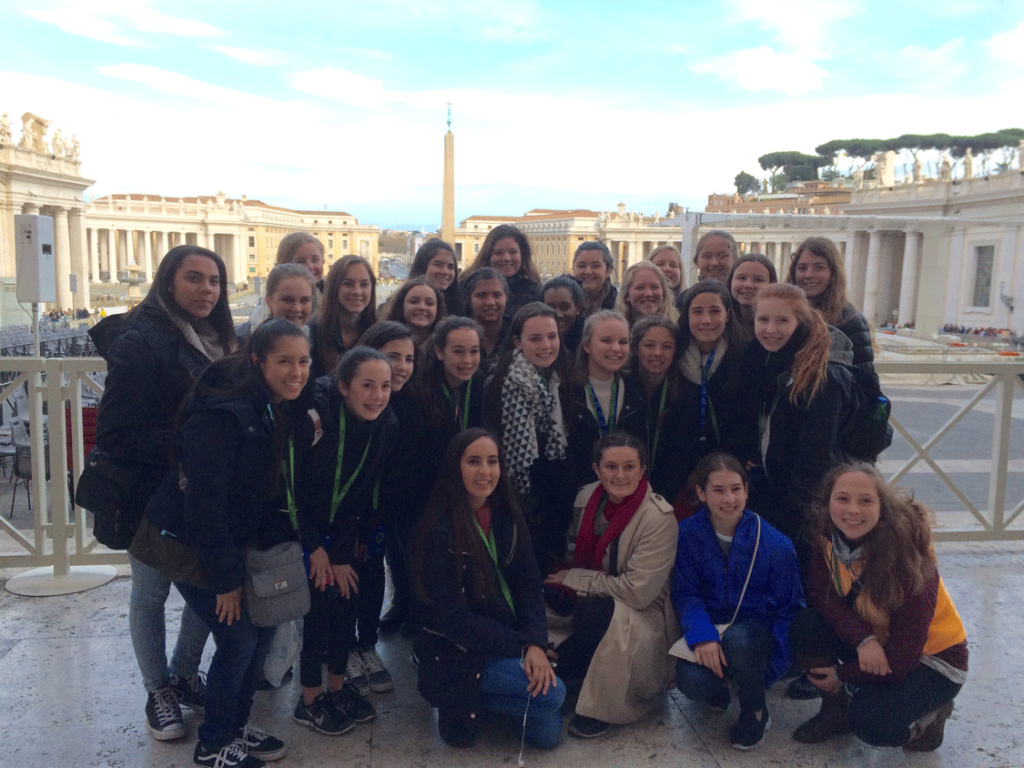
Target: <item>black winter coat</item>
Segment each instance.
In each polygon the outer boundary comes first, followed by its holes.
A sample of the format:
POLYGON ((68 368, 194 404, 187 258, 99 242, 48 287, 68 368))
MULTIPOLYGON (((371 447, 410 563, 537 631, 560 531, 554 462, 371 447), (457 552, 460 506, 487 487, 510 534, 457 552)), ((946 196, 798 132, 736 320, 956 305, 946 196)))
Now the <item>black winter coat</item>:
MULTIPOLYGON (((322 435, 311 448, 306 440, 306 434, 311 424, 305 422, 300 433, 304 444, 301 466, 297 466, 297 492, 300 514, 303 547, 309 550, 324 546, 332 564, 351 564, 354 560, 356 542, 368 543, 375 529, 383 523, 383 511, 380 504, 375 507, 373 503, 374 491, 390 460, 398 436, 398 421, 391 408, 387 408, 372 422, 360 421, 346 409, 346 434, 340 481, 342 488, 348 482, 366 450, 366 459, 358 475, 339 506, 333 521, 329 520, 336 472, 339 439, 340 409, 345 407, 340 393, 329 375, 315 381, 314 407, 320 418, 322 435)), ((309 422, 308 414, 303 421, 309 422)))
MULTIPOLYGON (((262 384, 244 389, 229 399, 220 399, 193 392, 186 402, 174 445, 179 464, 167 473, 145 510, 152 525, 184 540, 194 549, 210 590, 220 595, 242 586, 244 575, 244 555, 247 547, 265 549, 281 542, 299 539, 287 512, 284 476, 280 459, 273 448, 275 420, 285 420, 277 428, 291 432, 294 412, 287 402, 274 407, 268 390, 262 384)), ((209 370, 200 381, 212 382, 219 369, 209 370)))
POLYGON ((535 301, 542 301, 542 284, 529 280, 521 271, 508 280, 510 292, 506 303, 505 316, 511 319, 522 306, 535 301))
POLYGON ((874 373, 872 340, 870 327, 864 315, 849 304, 844 309, 835 327, 849 338, 853 346, 853 365, 861 367, 870 372, 874 373))
MULTIPOLYGON (((569 479, 574 490, 594 481, 593 462, 593 447, 602 435, 598 419, 589 409, 585 385, 572 384, 568 388, 568 396, 563 402, 568 438, 567 454, 569 469, 569 479)), ((617 415, 615 431, 623 431, 636 437, 642 441, 646 441, 646 419, 643 387, 629 381, 624 377, 620 377, 620 382, 625 388, 622 411, 617 415)))
MULTIPOLYGON (((525 646, 531 644, 546 648, 548 639, 541 577, 529 538, 509 514, 491 505, 491 525, 499 563, 515 607, 514 616, 499 588, 495 597, 483 602, 470 598, 460 587, 456 573, 457 563, 450 524, 444 523, 428 533, 424 541, 423 565, 428 602, 422 609, 423 627, 445 637, 456 645, 485 656, 520 657, 525 646)), ((494 564, 487 554, 480 566, 493 570, 494 564)), ((468 565, 463 563, 463 583, 469 580, 468 565)))
POLYGON ((138 503, 135 511, 140 518, 146 503, 169 468, 175 421, 180 407, 193 383, 210 364, 210 359, 189 343, 164 310, 151 304, 144 303, 128 313, 108 316, 89 330, 89 334, 108 366, 105 388, 99 407, 96 435, 96 446, 122 460, 142 463, 144 469, 135 493, 138 503))

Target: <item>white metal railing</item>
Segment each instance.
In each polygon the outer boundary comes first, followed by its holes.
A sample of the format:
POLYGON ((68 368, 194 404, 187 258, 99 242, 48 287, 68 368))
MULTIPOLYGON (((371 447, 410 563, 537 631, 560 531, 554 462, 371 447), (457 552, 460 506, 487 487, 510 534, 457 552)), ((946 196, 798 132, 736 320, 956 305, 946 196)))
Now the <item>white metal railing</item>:
MULTIPOLYGON (((86 514, 79 508, 73 522, 69 522, 68 441, 70 437, 73 478, 78 479, 84 464, 82 405, 84 388, 99 396, 103 389, 89 374, 106 371, 105 361, 99 357, 51 359, 21 357, 0 359, 0 376, 11 379, 0 391, 0 401, 9 400, 20 386, 29 382, 34 526, 29 536, 0 516, 0 531, 10 537, 22 551, 0 553, 0 567, 53 567, 56 576, 66 575, 71 565, 125 564, 127 556, 122 552, 95 551, 98 545, 86 526, 86 514), (42 404, 47 402, 49 445, 45 447, 42 404), (70 406, 71 435, 67 434, 64 411, 70 406), (57 482, 48 483, 44 450, 48 452, 50 476, 57 482)), ((876 366, 880 374, 936 376, 986 381, 965 405, 927 440, 916 440, 901 423, 899 401, 893 404, 892 423, 915 453, 888 477, 897 482, 922 461, 946 484, 978 523, 978 527, 936 530, 936 540, 1024 540, 1024 528, 1010 528, 1024 511, 1024 500, 1007 501, 1007 479, 1015 393, 1024 392, 1024 363, 980 362, 913 362, 879 362, 876 366), (964 416, 990 395, 994 395, 993 437, 987 506, 983 509, 975 506, 930 453, 964 416)))
POLYGON ((914 466, 923 461, 942 480, 978 523, 979 527, 936 530, 936 540, 1024 540, 1024 528, 1009 528, 1024 511, 1024 500, 1007 501, 1007 484, 1010 461, 1010 439, 1013 429, 1014 393, 1024 392, 1024 363, 983 362, 878 362, 875 367, 880 374, 935 376, 948 376, 953 379, 985 382, 975 394, 927 440, 917 441, 900 422, 898 402, 894 402, 891 422, 913 450, 914 454, 887 478, 898 483, 914 466), (986 509, 980 509, 968 499, 964 492, 940 466, 930 453, 966 415, 990 395, 994 396, 991 463, 986 509))

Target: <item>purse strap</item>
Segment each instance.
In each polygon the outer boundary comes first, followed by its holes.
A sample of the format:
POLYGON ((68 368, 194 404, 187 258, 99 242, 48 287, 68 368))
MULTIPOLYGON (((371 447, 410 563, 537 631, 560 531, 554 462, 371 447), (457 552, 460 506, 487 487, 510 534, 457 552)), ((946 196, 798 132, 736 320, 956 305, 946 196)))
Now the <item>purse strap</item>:
MULTIPOLYGON (((761 517, 753 512, 757 520, 757 536, 753 553, 747 575, 742 589, 740 598, 732 618, 726 627, 726 629, 732 625, 736 621, 751 578, 759 547, 761 535, 761 517)), ((724 633, 724 629, 719 634, 724 633)))

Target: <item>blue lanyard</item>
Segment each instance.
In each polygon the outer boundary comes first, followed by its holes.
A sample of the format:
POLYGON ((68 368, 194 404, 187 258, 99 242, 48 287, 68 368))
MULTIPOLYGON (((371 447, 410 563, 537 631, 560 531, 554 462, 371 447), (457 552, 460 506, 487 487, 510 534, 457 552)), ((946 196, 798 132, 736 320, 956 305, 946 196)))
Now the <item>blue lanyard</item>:
MULTIPOLYGON (((707 438, 705 432, 706 418, 708 403, 708 375, 714 359, 715 349, 709 353, 705 365, 701 370, 700 401, 701 399, 700 442, 706 442, 707 438)), ((714 424, 715 420, 713 410, 712 417, 713 427, 717 430, 717 426, 714 424)))
POLYGON ((618 378, 614 378, 611 390, 610 407, 610 419, 606 421, 601 407, 592 385, 588 377, 585 387, 600 425, 601 434, 604 435, 615 429, 617 416, 618 378))

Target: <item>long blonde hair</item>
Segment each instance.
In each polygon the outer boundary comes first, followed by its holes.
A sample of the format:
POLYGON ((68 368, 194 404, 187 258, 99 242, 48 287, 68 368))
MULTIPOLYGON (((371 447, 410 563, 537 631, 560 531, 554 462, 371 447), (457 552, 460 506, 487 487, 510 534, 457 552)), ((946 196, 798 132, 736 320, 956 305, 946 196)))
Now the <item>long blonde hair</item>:
POLYGON ((630 325, 640 317, 628 302, 628 296, 631 285, 638 272, 642 270, 652 271, 656 276, 663 290, 663 298, 656 313, 663 315, 673 322, 677 322, 679 318, 679 313, 674 301, 675 295, 664 274, 658 266, 649 261, 644 260, 630 266, 625 272, 615 305, 615 310, 624 316, 630 325))

